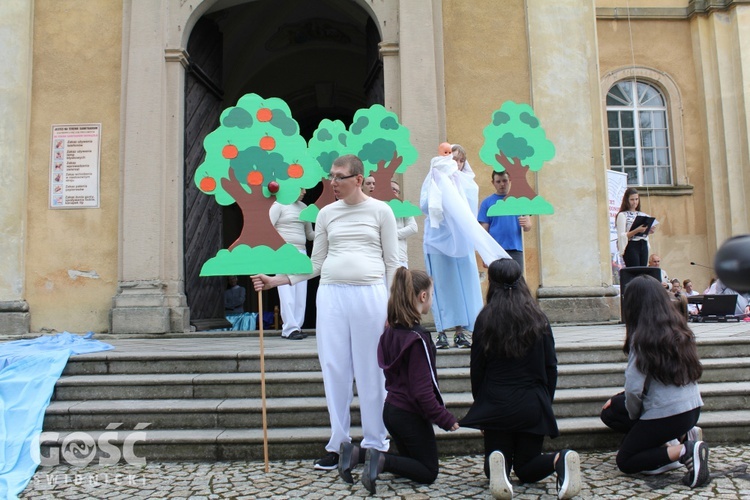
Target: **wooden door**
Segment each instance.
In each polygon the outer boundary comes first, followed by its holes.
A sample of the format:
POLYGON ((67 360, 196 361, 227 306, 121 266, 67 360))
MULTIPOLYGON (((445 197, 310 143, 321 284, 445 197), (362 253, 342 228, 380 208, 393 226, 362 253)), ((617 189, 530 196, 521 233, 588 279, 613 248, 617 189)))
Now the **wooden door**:
POLYGON ((191 319, 224 317, 223 293, 226 287, 224 277, 199 277, 201 266, 222 248, 222 207, 217 204, 213 197, 204 194, 195 186, 194 177, 196 169, 204 160, 203 139, 216 128, 223 108, 222 69, 223 48, 221 32, 213 21, 203 18, 195 26, 188 43, 189 65, 186 72, 184 158, 185 167, 184 186, 184 244, 185 288, 191 319))

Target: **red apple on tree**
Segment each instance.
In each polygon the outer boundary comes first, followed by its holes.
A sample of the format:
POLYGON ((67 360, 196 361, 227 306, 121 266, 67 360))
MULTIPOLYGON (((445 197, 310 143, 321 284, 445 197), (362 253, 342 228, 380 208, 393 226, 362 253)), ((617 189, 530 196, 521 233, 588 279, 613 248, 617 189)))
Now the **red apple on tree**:
POLYGON ((272 194, 276 194, 279 190, 280 186, 278 182, 274 181, 270 181, 268 185, 268 189, 272 194))

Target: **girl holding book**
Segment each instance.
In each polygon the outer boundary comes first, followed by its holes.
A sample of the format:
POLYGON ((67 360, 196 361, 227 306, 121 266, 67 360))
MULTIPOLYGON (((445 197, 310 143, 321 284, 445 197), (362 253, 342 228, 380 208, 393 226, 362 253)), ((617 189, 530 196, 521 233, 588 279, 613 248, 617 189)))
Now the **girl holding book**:
POLYGON ((653 233, 655 229, 655 221, 652 221, 652 225, 645 224, 633 225, 637 217, 651 217, 642 212, 638 191, 632 186, 625 191, 615 223, 618 236, 618 249, 626 267, 643 266, 648 266, 648 235, 653 233))

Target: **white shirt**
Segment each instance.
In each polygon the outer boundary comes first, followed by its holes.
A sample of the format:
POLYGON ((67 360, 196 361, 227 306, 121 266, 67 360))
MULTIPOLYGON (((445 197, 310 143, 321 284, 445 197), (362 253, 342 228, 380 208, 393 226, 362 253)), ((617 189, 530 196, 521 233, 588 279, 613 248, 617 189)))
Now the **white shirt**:
POLYGON ((311 223, 302 221, 299 218, 300 212, 307 207, 304 203, 298 201, 292 204, 287 205, 274 202, 269 211, 269 215, 271 222, 285 241, 293 245, 301 251, 306 251, 305 247, 306 241, 314 239, 314 233, 311 223))
POLYGON ((408 247, 406 239, 410 236, 418 232, 418 227, 415 218, 410 216, 408 217, 396 218, 397 232, 399 251, 399 261, 403 263, 408 263, 408 247))
POLYGON ((385 275, 388 288, 399 265, 399 257, 396 221, 391 209, 385 202, 370 198, 360 203, 351 206, 341 199, 326 206, 319 212, 316 224, 312 255, 313 273, 309 275, 289 275, 291 285, 321 275, 321 284, 373 285, 382 283, 385 275))

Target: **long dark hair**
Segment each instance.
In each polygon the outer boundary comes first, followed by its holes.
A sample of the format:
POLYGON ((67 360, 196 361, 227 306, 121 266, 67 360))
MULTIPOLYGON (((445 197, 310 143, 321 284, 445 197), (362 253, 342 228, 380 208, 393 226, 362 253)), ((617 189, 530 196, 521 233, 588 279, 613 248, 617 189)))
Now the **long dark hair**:
MULTIPOLYGON (((633 187, 630 187, 626 189, 622 199, 621 205, 617 215, 622 212, 630 211, 629 197, 634 194, 639 194, 637 189, 633 187)), ((640 196, 639 201, 635 211, 640 211, 641 207, 640 196)))
POLYGON ((486 355, 513 358, 523 357, 549 328, 547 318, 533 298, 521 273, 521 266, 512 259, 500 259, 491 263, 488 270, 489 284, 486 304, 477 317, 475 337, 478 338, 479 346, 486 355))
POLYGON ((702 374, 702 366, 699 359, 694 336, 687 324, 685 316, 680 315, 672 303, 667 292, 659 281, 649 275, 641 275, 636 277, 626 286, 623 297, 623 318, 626 328, 626 335, 623 351, 628 355, 632 348, 637 356, 636 366, 642 373, 650 375, 664 384, 683 386, 698 380, 702 374))
POLYGON ((392 285, 387 307, 387 317, 389 325, 394 325, 398 324, 409 327, 420 323, 421 317, 421 313, 418 306, 418 296, 423 291, 429 290, 432 285, 432 279, 424 271, 416 270, 411 271, 404 267, 400 267, 396 272, 392 285))

